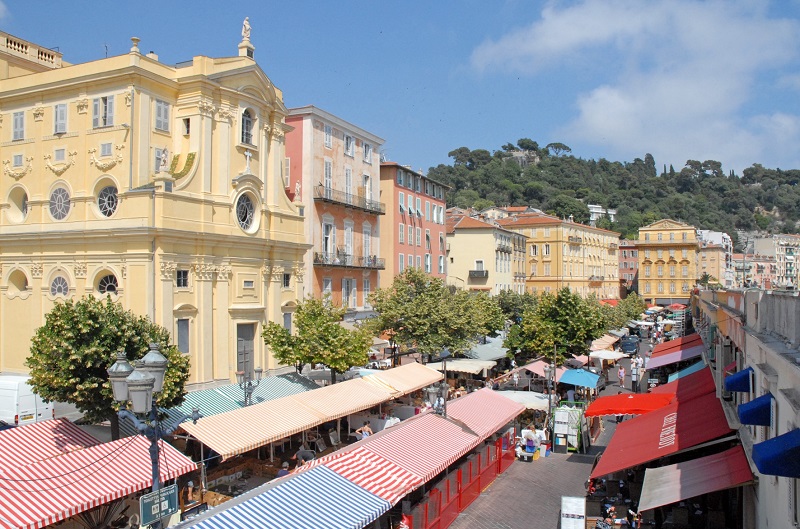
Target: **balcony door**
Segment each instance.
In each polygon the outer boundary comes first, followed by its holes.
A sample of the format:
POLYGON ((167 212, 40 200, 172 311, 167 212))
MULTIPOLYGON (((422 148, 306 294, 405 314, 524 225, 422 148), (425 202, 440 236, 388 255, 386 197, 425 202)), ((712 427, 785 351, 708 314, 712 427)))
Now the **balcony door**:
POLYGON ((244 371, 248 376, 253 377, 253 371, 255 327, 254 323, 237 324, 237 371, 244 371))

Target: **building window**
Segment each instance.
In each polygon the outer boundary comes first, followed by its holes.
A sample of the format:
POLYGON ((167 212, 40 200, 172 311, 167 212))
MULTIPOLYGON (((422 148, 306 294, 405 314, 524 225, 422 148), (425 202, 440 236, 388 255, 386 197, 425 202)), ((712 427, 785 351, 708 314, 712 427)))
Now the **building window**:
POLYGON ((416 256, 416 268, 420 269, 422 266, 422 257, 420 256, 416 256))
POLYGON ((398 169, 396 175, 396 181, 397 185, 403 185, 404 180, 403 179, 403 171, 398 169))
POLYGON ((649 233, 645 233, 645 240, 648 241, 650 240, 650 235, 649 233))
POLYGON ((363 147, 364 162, 371 164, 372 162, 372 148, 371 144, 365 143, 364 142, 363 147))
POLYGON ((439 236, 439 250, 442 252, 446 251, 445 250, 445 238, 443 233, 440 233, 439 236))
POLYGON ((57 104, 54 108, 54 134, 64 134, 67 130, 67 104, 57 104))
POLYGON ((183 134, 187 136, 190 135, 191 127, 191 123, 190 118, 183 118, 182 123, 183 121, 183 134))
POLYGON ((66 153, 65 149, 61 148, 63 149, 55 149, 54 152, 54 157, 53 157, 55 162, 63 162, 65 161, 66 153))
POLYGON ((327 149, 332 147, 332 127, 329 125, 324 125, 324 145, 327 149))
POLYGON ((670 284, 670 293, 674 294, 675 292, 676 294, 676 284, 672 282, 670 284))
POLYGON ((404 244, 405 236, 405 226, 402 222, 399 225, 398 237, 398 241, 400 244, 404 244))
POLYGON ((98 207, 102 215, 106 217, 110 217, 115 213, 118 203, 118 192, 116 186, 107 186, 102 189, 98 195, 98 207))
POLYGON ((646 293, 650 293, 651 289, 651 287, 650 283, 645 283, 644 288, 644 292, 646 293))
POLYGON ((417 227, 416 229, 415 227, 415 238, 416 246, 421 246, 422 244, 421 228, 417 227))
POLYGON ((688 234, 686 233, 682 233, 682 240, 685 241, 688 239, 688 234))
POLYGON ((418 217, 422 217, 423 214, 421 204, 421 200, 420 198, 416 198, 416 213, 418 217))
POLYGON ((413 268, 414 266, 414 262, 413 255, 409 254, 408 257, 408 262, 407 267, 409 268, 413 268))
POLYGON ((544 263, 543 272, 545 277, 549 277, 551 274, 551 264, 549 263, 544 263))
POLYGON ((399 208, 401 214, 404 213, 405 209, 405 203, 404 205, 405 196, 403 192, 399 192, 398 198, 399 208))
POLYGON ((657 259, 662 259, 663 257, 663 250, 659 249, 658 251, 657 249, 657 259))
POLYGON ((57 220, 62 220, 66 218, 69 213, 71 205, 70 200, 70 194, 65 188, 60 187, 53 190, 50 196, 49 205, 49 210, 52 217, 57 220))
POLYGON ((478 271, 483 271, 484 269, 484 261, 482 260, 475 260, 475 270, 478 271))
POLYGON ((399 255, 398 266, 398 272, 401 273, 403 272, 405 265, 405 258, 404 254, 400 253, 399 255))
POLYGON ((545 256, 549 256, 551 252, 550 251, 550 244, 544 244, 544 254, 545 256))
POLYGON ((663 275, 663 267, 662 265, 658 265, 657 268, 657 275, 658 277, 662 277, 663 275))
POLYGON ((362 286, 363 294, 362 292, 363 300, 363 307, 368 308, 371 306, 368 298, 370 294, 371 288, 371 284, 370 279, 366 278, 362 281, 362 286))
POLYGON ((444 274, 445 272, 444 268, 445 266, 445 260, 444 256, 439 256, 438 261, 438 273, 440 274, 444 274))
POLYGON ((659 282, 657 285, 657 289, 659 294, 663 293, 664 291, 664 287, 663 283, 659 282))
POLYGON ((189 288, 189 270, 184 269, 180 269, 176 271, 176 284, 177 288, 189 288))
POLYGON ((530 255, 534 257, 538 255, 538 247, 536 244, 532 244, 530 247, 530 255))
POLYGON ((669 271, 670 277, 675 277, 676 266, 672 265, 669 267, 669 271))
POLYGON ((50 292, 52 296, 64 296, 68 295, 69 288, 68 284, 66 280, 63 276, 56 276, 51 283, 50 292))
POLYGON ((345 135, 344 140, 344 153, 349 156, 353 156, 354 150, 354 138, 349 135, 345 135))
POLYGON ((682 265, 682 277, 688 277, 688 266, 684 265, 683 267, 682 265))
POLYGON ((99 280, 97 289, 101 294, 105 294, 116 293, 118 289, 118 283, 117 278, 112 274, 104 276, 99 280))
POLYGON ((12 139, 15 141, 24 139, 24 112, 20 111, 21 112, 13 112, 13 126, 12 139))
POLYGON ((645 277, 649 277, 651 274, 651 265, 645 265, 644 268, 644 275, 645 277))
POLYGON ((688 255, 688 251, 687 249, 683 249, 682 252, 682 259, 687 259, 688 255))
POLYGON ((427 273, 431 273, 432 269, 431 254, 426 253, 425 256, 425 272, 427 273))
POLYGON ((250 230, 252 228, 254 220, 255 208, 253 201, 248 194, 243 194, 237 199, 236 210, 237 220, 241 228, 246 231, 250 230))
POLYGON ((23 155, 21 154, 14 154, 12 158, 12 163, 14 167, 21 167, 23 164, 23 155))
POLYGON ((291 287, 291 274, 289 273, 283 273, 282 278, 282 284, 284 289, 287 289, 291 287))
POLYGON ((255 288, 255 282, 252 280, 243 280, 243 288, 246 289, 250 290, 255 288))
POLYGON ((355 280, 350 278, 346 278, 342 280, 342 307, 351 307, 355 306, 356 302, 356 295, 355 280))
POLYGON ((322 249, 326 257, 332 257, 334 253, 335 247, 335 226, 330 222, 323 222, 322 229, 322 249))
POLYGON ((166 102, 160 100, 156 100, 155 105, 156 108, 155 125, 156 130, 167 132, 169 132, 169 115, 170 105, 166 102))
POLYGON ((182 318, 177 320, 177 346, 179 351, 183 354, 189 354, 189 318, 182 318))
POLYGON ((425 233, 425 249, 427 250, 431 250, 431 243, 430 230, 426 228, 425 233))
POLYGON ((408 227, 408 233, 407 242, 409 245, 413 245, 414 243, 413 226, 409 224, 408 227))
POLYGON ((647 249, 645 250, 644 251, 644 258, 646 259, 650 259, 650 251, 651 250, 647 249))
POLYGON ((430 222, 431 218, 431 206, 429 201, 425 201, 425 220, 430 222))
POLYGON ((114 96, 108 96, 104 97, 96 98, 93 101, 93 128, 98 128, 112 126, 114 121, 114 96))
POLYGON ((100 144, 100 156, 103 157, 107 157, 112 155, 112 143, 108 142, 105 142, 100 144))
POLYGON ((326 278, 323 278, 323 288, 322 290, 323 296, 330 296, 332 292, 332 278, 328 277, 324 277, 326 278))
POLYGON ((253 118, 251 114, 249 109, 245 109, 242 114, 241 121, 241 142, 244 144, 253 145, 252 130, 253 132, 253 118))

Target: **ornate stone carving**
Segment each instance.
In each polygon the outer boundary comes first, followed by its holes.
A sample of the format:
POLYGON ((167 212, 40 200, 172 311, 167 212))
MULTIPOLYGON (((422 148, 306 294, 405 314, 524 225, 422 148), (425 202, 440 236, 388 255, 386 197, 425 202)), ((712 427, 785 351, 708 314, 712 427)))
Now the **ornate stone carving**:
POLYGON ((210 100, 203 98, 198 103, 198 109, 201 114, 208 116, 212 116, 216 109, 210 100))
POLYGON ((221 265, 216 267, 217 271, 217 279, 224 281, 228 281, 232 274, 232 267, 228 265, 221 265))
POLYGON ((76 278, 85 278, 87 274, 87 265, 84 263, 75 263, 73 269, 74 274, 76 278))
POLYGON ((34 107, 33 112, 34 120, 38 122, 43 120, 44 114, 44 107, 34 107))
POLYGON ((197 280, 204 281, 208 281, 213 280, 216 274, 216 268, 214 265, 205 263, 194 264, 194 270, 197 280))
POLYGON ((132 103, 133 98, 132 93, 132 91, 127 91, 124 96, 125 100, 125 106, 130 107, 132 103))
POLYGON ((34 278, 41 278, 43 273, 43 265, 40 263, 34 263, 30 265, 31 276, 34 278))
POLYGON ((90 155, 90 164, 96 166, 100 171, 105 171, 115 166, 123 161, 123 157, 120 151, 126 146, 119 144, 121 145, 115 145, 115 149, 119 152, 109 160, 105 162, 96 159, 94 155, 98 150, 94 148, 88 151, 90 155))
POLYGON ((233 109, 229 107, 220 107, 217 112, 218 119, 222 121, 228 121, 229 123, 234 119, 235 113, 233 109))
POLYGON ((280 266, 272 266, 270 270, 270 278, 271 282, 282 282, 283 278, 284 271, 284 267, 280 266))
POLYGON ((16 170, 11 168, 11 160, 3 160, 4 169, 4 173, 10 176, 16 180, 20 179, 28 173, 32 171, 32 163, 33 157, 28 157, 24 158, 28 165, 16 170))
POLYGON ((78 113, 80 114, 84 114, 87 112, 89 104, 89 100, 87 98, 83 98, 76 101, 76 105, 78 113))
POLYGON ((127 265, 124 264, 120 266, 120 273, 122 278, 125 279, 126 279, 127 275, 127 265))
POLYGON ((177 269, 177 263, 170 261, 164 261, 162 260, 160 264, 161 278, 167 280, 165 279, 171 280, 174 276, 177 269))
POLYGON ((44 156, 45 162, 45 166, 53 172, 56 176, 60 176, 68 169, 75 164, 75 156, 77 155, 77 151, 68 152, 69 161, 64 163, 60 163, 54 166, 50 161, 53 157, 49 154, 44 156))

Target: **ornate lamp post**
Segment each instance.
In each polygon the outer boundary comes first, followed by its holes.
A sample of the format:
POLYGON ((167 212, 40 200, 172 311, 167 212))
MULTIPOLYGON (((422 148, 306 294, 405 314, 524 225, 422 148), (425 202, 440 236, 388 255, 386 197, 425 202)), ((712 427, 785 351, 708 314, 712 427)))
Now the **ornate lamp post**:
POLYGON ((442 382, 430 386, 427 391, 429 399, 433 407, 434 412, 440 414, 445 418, 447 418, 447 399, 449 391, 449 386, 447 382, 447 377, 446 364, 447 358, 451 356, 451 354, 448 348, 444 347, 440 353, 439 358, 442 363, 444 378, 442 382))
MULTIPOLYGON (((160 352, 158 344, 151 343, 149 352, 140 360, 135 362, 135 368, 128 362, 124 351, 117 352, 117 361, 107 370, 112 387, 114 400, 123 405, 118 412, 119 419, 129 419, 139 433, 149 439, 151 444, 149 450, 152 467, 152 492, 161 489, 159 463, 159 448, 158 441, 162 435, 169 435, 189 416, 185 415, 171 426, 163 427, 158 418, 156 395, 161 392, 168 361, 160 352), (129 402, 132 409, 126 408, 129 402)), ((199 410, 194 407, 191 417, 195 424, 200 417, 199 410)), ((150 525, 154 529, 159 529, 160 520, 150 525)))
POLYGON ((257 367, 254 369, 255 375, 255 380, 252 379, 249 371, 247 370, 245 364, 245 370, 236 372, 237 383, 244 391, 244 406, 249 406, 252 402, 252 394, 254 390, 260 383, 262 377, 263 371, 262 367, 257 367))

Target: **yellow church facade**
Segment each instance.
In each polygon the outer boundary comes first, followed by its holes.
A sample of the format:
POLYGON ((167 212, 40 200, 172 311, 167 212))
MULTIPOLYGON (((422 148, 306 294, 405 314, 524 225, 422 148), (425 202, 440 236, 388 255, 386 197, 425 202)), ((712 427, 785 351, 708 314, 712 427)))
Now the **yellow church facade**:
POLYGON ((303 256, 310 245, 303 239, 303 207, 288 200, 283 179, 287 112, 282 95, 256 63, 249 35, 225 58, 196 57, 184 63, 165 65, 152 53, 142 55, 135 37, 127 54, 74 65, 64 62, 60 54, 3 32, 7 46, 0 51, 0 155, 4 167, 0 183, 0 373, 25 373, 31 337, 57 301, 90 295, 110 298, 170 330, 175 344, 191 361, 190 383, 233 380, 237 370, 282 370, 259 337, 264 324, 270 320, 289 326, 303 282, 303 256))

